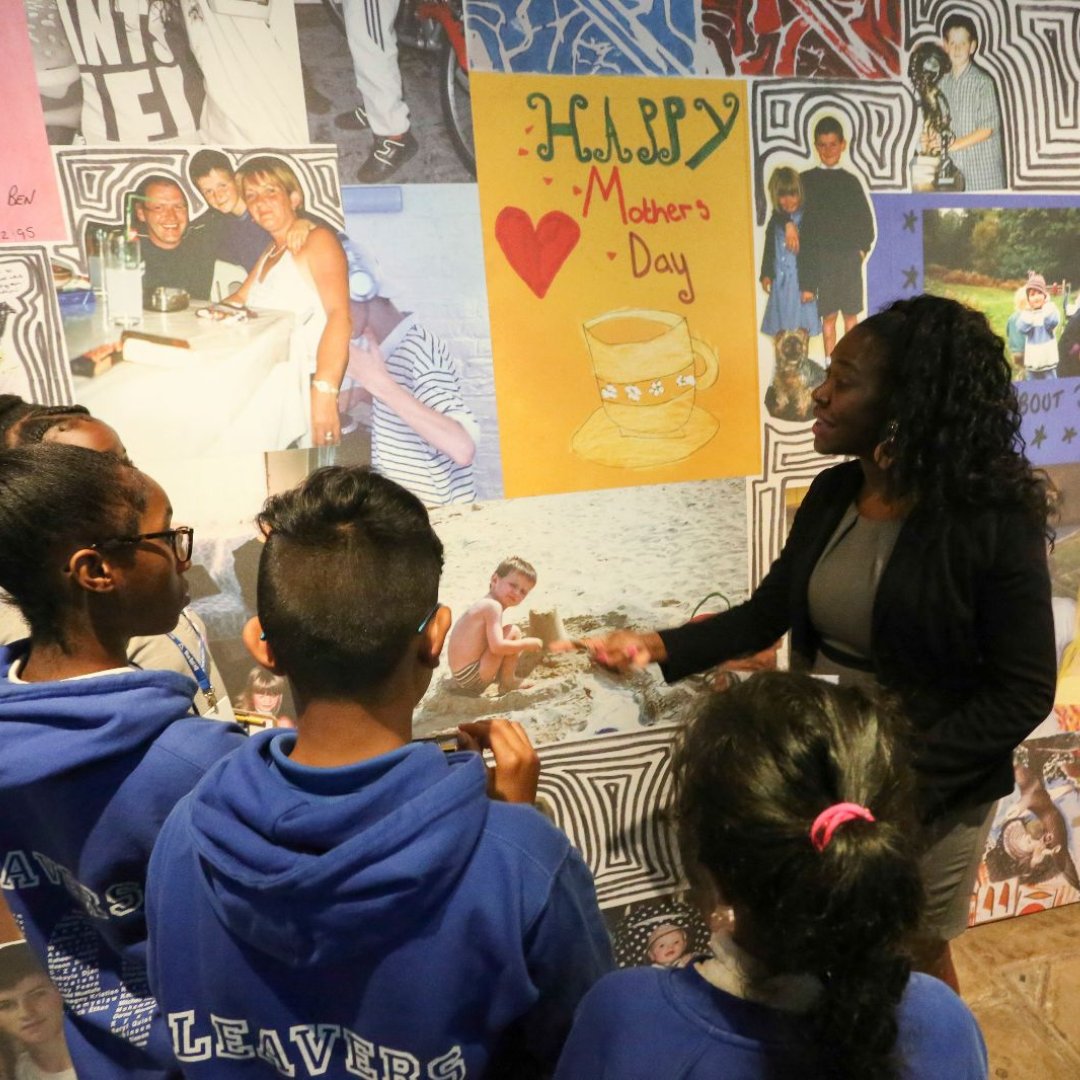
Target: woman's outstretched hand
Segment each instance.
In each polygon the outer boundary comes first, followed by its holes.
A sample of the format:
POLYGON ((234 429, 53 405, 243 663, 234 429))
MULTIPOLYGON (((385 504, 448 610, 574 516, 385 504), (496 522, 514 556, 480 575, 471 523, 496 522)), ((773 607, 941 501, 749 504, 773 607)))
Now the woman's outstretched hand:
POLYGON ((652 662, 662 663, 667 657, 666 649, 658 633, 651 631, 641 632, 625 630, 618 630, 602 636, 551 642, 549 651, 557 652, 585 651, 595 663, 612 671, 624 672, 632 668, 641 668, 652 662))

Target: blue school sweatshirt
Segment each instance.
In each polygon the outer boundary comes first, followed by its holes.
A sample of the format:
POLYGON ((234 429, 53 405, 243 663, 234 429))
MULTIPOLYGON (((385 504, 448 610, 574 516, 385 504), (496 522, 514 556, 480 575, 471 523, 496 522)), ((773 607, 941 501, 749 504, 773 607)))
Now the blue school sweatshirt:
MULTIPOLYGON (((739 998, 710 984, 691 966, 676 970, 643 968, 617 972, 600 981, 583 1001, 557 1069, 555 1080, 764 1080, 770 1075, 768 1065, 785 1046, 798 1045, 802 1021, 798 1016, 739 998)), ((898 1009, 900 1076, 906 1080, 986 1080, 987 1054, 980 1030, 967 1005, 945 984, 926 975, 912 974, 898 1009)), ((804 1080, 826 1080, 830 1073, 811 1068, 804 1055, 790 1072, 804 1080)))
POLYGON ((613 964, 590 873, 566 837, 532 807, 493 802, 487 798, 485 766, 475 753, 444 754, 430 743, 412 744, 356 765, 328 770, 299 766, 288 759, 296 733, 268 730, 214 768, 168 819, 153 854, 148 884, 149 972, 173 1038, 173 1048, 188 1077, 312 1076, 459 1080, 484 1074, 527 1078, 535 1067, 551 1071, 581 995, 613 964))
POLYGON ((246 739, 237 726, 190 715, 195 681, 173 672, 135 669, 77 679, 23 684, 9 681, 10 666, 25 657, 27 641, 0 648, 0 886, 27 939, 65 999, 65 1034, 77 1074, 95 1080, 140 1080, 179 1075, 162 1021, 148 987, 145 968, 145 875, 152 845, 166 816, 212 764, 246 739))

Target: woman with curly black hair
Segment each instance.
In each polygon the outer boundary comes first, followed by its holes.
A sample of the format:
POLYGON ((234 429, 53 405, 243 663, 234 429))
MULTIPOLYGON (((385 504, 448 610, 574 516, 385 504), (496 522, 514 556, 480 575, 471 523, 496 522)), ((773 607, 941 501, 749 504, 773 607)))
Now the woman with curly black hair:
POLYGON ((923 825, 921 867, 929 901, 916 956, 917 967, 957 985, 947 943, 967 926, 970 894, 993 802, 1012 789, 1011 751, 1045 718, 1053 703, 1056 663, 1046 546, 1049 535, 1047 486, 1024 457, 1019 410, 1003 345, 982 314, 952 300, 926 295, 896 302, 848 332, 835 348, 825 382, 813 392, 815 450, 855 458, 821 473, 812 484, 793 522, 785 548, 748 601, 713 618, 658 632, 621 631, 585 642, 596 661, 617 671, 657 660, 669 681, 763 649, 790 629, 792 665, 855 684, 884 686, 898 695, 913 726, 918 809, 923 825))
POLYGON ((856 688, 837 688, 805 675, 765 673, 707 700, 679 738, 673 765, 675 812, 683 861, 711 903, 719 898, 733 910, 733 929, 713 933, 711 954, 680 970, 632 969, 605 976, 583 1000, 560 1063, 558 1078, 613 1076, 622 1080, 711 1077, 799 1077, 981 1080, 987 1075, 986 1049, 971 1011, 943 983, 924 975, 912 975, 902 945, 918 919, 923 895, 913 847, 911 769, 897 711, 856 688))

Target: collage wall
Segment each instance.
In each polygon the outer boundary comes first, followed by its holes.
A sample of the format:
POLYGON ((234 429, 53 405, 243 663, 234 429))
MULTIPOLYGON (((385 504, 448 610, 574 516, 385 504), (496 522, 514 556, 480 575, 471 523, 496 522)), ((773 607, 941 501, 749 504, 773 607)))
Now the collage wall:
MULTIPOLYGON (((1027 274, 1043 274, 1054 312, 1055 369, 1028 379, 1022 342, 1013 355, 1029 456, 1050 473, 1062 496, 1052 565, 1060 670, 1057 706, 1015 757, 1016 792, 1000 804, 971 908, 976 923, 1080 900, 1080 456, 1080 5, 1073 0, 407 0, 385 0, 378 62, 349 39, 355 4, 321 0, 3 0, 5 126, 0 143, 0 391, 47 403, 81 403, 118 430, 133 461, 165 486, 179 522, 196 528, 191 593, 234 706, 289 716, 288 692, 258 675, 239 638, 252 609, 260 504, 326 462, 371 464, 420 494, 447 549, 442 600, 458 615, 485 594, 499 561, 516 555, 536 567, 536 588, 505 617, 527 636, 576 638, 611 627, 666 627, 743 601, 779 551, 801 493, 828 461, 812 452, 810 391, 823 376, 828 340, 892 300, 930 290, 982 308, 1003 338, 1027 274), (273 219, 219 194, 212 183, 263 155, 282 161, 299 186, 295 220, 342 234, 348 261, 353 345, 339 401, 341 440, 314 446, 308 382, 329 317, 288 282, 245 307, 273 219), (944 20, 959 13, 975 25, 979 104, 990 137, 964 145, 965 110, 945 101, 944 20), (816 244, 793 257, 778 212, 802 211, 785 191, 823 164, 839 164, 844 179, 816 244), (793 275, 817 273, 815 260, 849 269, 834 313, 806 302, 793 275), (369 124, 409 129, 382 163, 369 124)), ((671 924, 690 950, 706 931, 691 909, 663 812, 672 733, 697 695, 736 676, 721 671, 667 686, 654 667, 616 678, 577 653, 534 655, 518 689, 461 693, 444 662, 416 715, 417 736, 492 714, 520 719, 542 751, 544 800, 587 857, 623 963, 648 963, 656 928, 671 924)))

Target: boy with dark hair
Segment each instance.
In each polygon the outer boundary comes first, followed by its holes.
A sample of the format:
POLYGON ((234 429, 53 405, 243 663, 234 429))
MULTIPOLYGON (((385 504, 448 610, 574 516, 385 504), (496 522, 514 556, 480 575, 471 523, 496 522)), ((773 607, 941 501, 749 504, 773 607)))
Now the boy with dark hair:
MULTIPOLYGON (((192 222, 192 227, 205 229, 216 258, 251 271, 262 254, 272 245, 272 238, 252 217, 247 208, 236 172, 229 157, 219 150, 200 149, 192 157, 188 166, 188 176, 208 204, 208 209, 192 222)), ((299 251, 311 230, 320 224, 337 233, 336 227, 301 208, 288 236, 287 246, 294 254, 299 251)))
POLYGON ((964 176, 966 191, 1000 190, 1006 186, 1002 145, 1002 122, 993 78, 973 61, 979 42, 976 24, 969 16, 953 13, 945 19, 942 30, 944 45, 952 67, 941 80, 940 88, 948 102, 954 139, 949 146, 949 154, 964 176))
MULTIPOLYGON (((188 176, 208 204, 208 209, 196 218, 192 225, 205 227, 213 236, 212 245, 217 257, 250 272, 271 242, 269 234, 251 217, 239 188, 232 161, 220 150, 200 149, 192 157, 188 165, 188 176)), ((305 235, 310 229, 310 223, 306 223, 305 235)))
POLYGON ((825 357, 829 357, 836 342, 836 318, 842 314, 845 332, 853 328, 866 305, 862 265, 874 242, 876 233, 872 208, 861 183, 855 175, 841 167, 840 160, 847 147, 842 125, 834 116, 824 116, 814 127, 814 145, 821 164, 801 173, 805 207, 801 225, 798 229, 789 221, 786 232, 789 248, 798 253, 800 282, 803 289, 815 294, 821 319, 825 357))
POLYGON ((270 498, 258 520, 266 539, 259 570, 258 619, 249 624, 248 643, 259 662, 289 679, 297 706, 296 730, 259 732, 227 767, 215 770, 170 818, 153 856, 149 888, 149 967, 186 1077, 250 1076, 256 1058, 281 1075, 458 1078, 487 1075, 530 1076, 533 1068, 551 1070, 578 999, 613 962, 589 873, 565 837, 532 808, 505 804, 532 801, 539 765, 524 730, 506 720, 466 726, 467 740, 493 751, 492 778, 477 753, 443 754, 433 743, 411 743, 412 712, 429 683, 450 624, 450 613, 437 600, 443 549, 418 498, 371 470, 331 467, 315 472, 295 490, 270 498))

